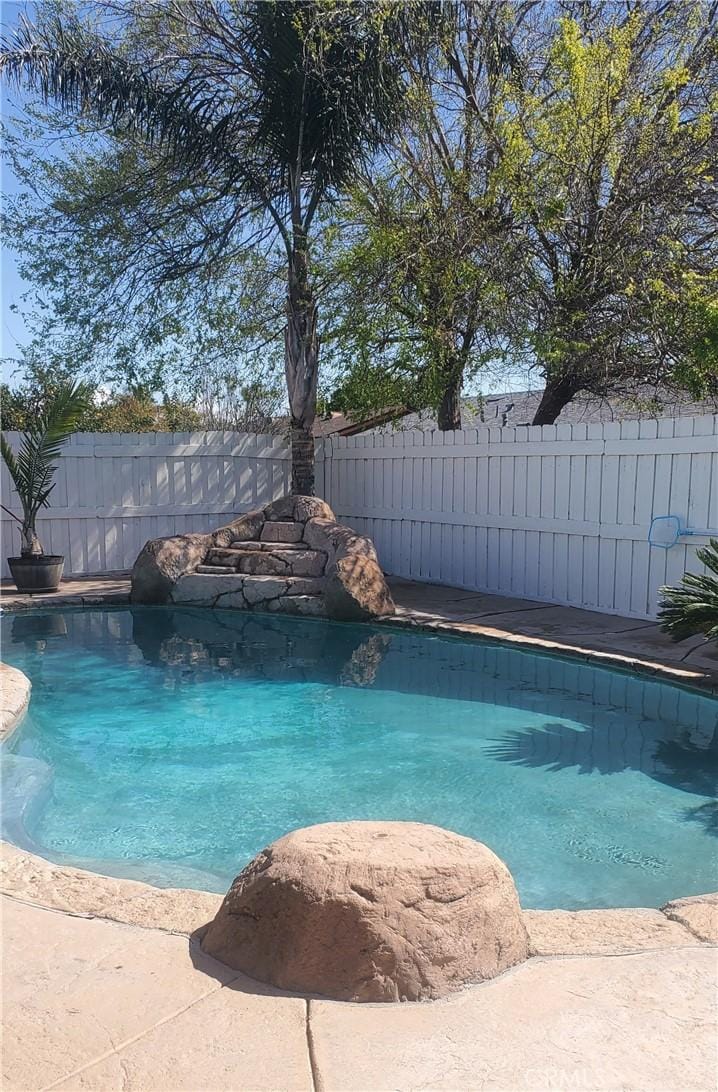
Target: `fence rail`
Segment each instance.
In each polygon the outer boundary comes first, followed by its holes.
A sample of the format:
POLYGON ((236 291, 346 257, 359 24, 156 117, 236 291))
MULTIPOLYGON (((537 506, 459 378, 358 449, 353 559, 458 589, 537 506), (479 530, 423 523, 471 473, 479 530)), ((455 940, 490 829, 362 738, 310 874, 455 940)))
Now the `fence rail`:
MULTIPOLYGON (((326 440, 317 445, 317 488, 343 520, 374 538, 385 570, 395 575, 644 618, 655 617, 659 586, 677 581, 687 567, 696 568, 695 549, 706 537, 683 538, 670 550, 649 547, 647 540, 651 517, 676 513, 687 528, 718 529, 718 416, 581 425, 479 429, 453 433, 397 431, 326 440)), ((53 503, 38 524, 46 550, 65 554, 68 573, 95 572, 129 568, 147 538, 211 527, 287 493, 290 479, 289 450, 284 438, 210 432, 187 434, 77 434, 60 457, 53 503)), ((11 519, 2 519, 3 575, 7 575, 4 558, 17 550, 18 538, 11 519)), ((5 467, 1 481, 4 503, 14 503, 5 467)))

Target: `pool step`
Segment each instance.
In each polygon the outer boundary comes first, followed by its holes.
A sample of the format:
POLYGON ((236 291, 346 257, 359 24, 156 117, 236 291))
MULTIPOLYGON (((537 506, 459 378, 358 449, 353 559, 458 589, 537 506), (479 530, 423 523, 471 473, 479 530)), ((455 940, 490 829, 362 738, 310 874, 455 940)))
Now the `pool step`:
POLYGON ((291 576, 283 577, 260 575, 244 575, 238 574, 240 578, 242 591, 246 599, 251 602, 260 599, 275 598, 278 594, 291 597, 322 596, 324 581, 320 578, 291 576))
POLYGON ((197 604, 244 609, 244 607, 285 611, 291 613, 321 613, 323 608, 324 579, 311 577, 239 574, 232 569, 229 573, 215 570, 221 567, 201 566, 202 570, 184 576, 174 585, 173 602, 180 604, 197 604), (288 601, 286 606, 274 605, 281 601, 288 601), (317 601, 313 604, 307 603, 309 599, 317 601))
POLYGON ((233 539, 231 546, 226 547, 220 546, 211 549, 221 549, 236 550, 244 552, 260 552, 269 551, 273 552, 279 549, 284 550, 304 550, 310 548, 301 542, 297 542, 293 543, 245 539, 233 539))
POLYGON ((280 521, 266 521, 262 529, 261 536, 262 541, 272 543, 297 544, 301 542, 304 529, 304 525, 301 523, 280 521))
POLYGON ((304 616, 324 616, 326 611, 323 598, 319 595, 288 595, 269 601, 265 608, 273 612, 304 616))
POLYGON ((250 575, 271 576, 318 577, 323 575, 327 558, 323 552, 287 544, 277 545, 253 542, 227 548, 216 547, 209 550, 205 559, 204 565, 213 568, 220 567, 224 570, 250 575), (256 549, 259 546, 266 547, 271 545, 271 549, 256 549))

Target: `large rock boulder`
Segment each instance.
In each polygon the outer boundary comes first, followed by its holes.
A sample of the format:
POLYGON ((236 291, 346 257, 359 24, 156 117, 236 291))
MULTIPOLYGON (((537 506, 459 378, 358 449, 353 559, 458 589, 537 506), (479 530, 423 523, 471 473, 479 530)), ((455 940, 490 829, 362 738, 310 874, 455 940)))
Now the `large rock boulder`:
POLYGON ((131 581, 131 601, 136 603, 163 604, 170 602, 173 587, 182 576, 195 570, 202 562, 213 541, 211 534, 198 534, 194 533, 151 540, 146 543, 134 564, 131 581))
POLYGON ((288 495, 260 510, 244 514, 233 522, 207 534, 189 534, 148 541, 138 557, 133 570, 131 598, 134 603, 206 605, 215 608, 253 609, 322 616, 344 620, 365 620, 394 613, 395 608, 371 540, 338 523, 330 507, 320 498, 288 495))
POLYGON ((325 599, 328 616, 337 618, 361 620, 366 618, 383 616, 394 612, 394 604, 379 564, 375 548, 370 539, 337 522, 333 519, 314 518, 309 520, 305 528, 304 540, 327 553, 325 599))
POLYGON ((404 822, 351 822, 323 824, 291 832, 262 851, 236 878, 219 911, 201 939, 204 952, 256 979, 287 990, 320 994, 337 1000, 382 1002, 439 998, 468 984, 489 979, 528 957, 528 941, 515 886, 507 867, 485 845, 434 826, 404 822))

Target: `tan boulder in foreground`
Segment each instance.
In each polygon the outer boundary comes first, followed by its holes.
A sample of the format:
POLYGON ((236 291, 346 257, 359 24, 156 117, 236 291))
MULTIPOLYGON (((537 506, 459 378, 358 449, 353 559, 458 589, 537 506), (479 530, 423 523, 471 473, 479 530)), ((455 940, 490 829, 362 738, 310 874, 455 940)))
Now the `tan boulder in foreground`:
POLYGON ((528 940, 513 879, 505 865, 483 844, 431 825, 399 822, 349 822, 323 824, 294 831, 267 847, 239 874, 202 938, 203 951, 258 980, 283 989, 350 1001, 411 1001, 441 998, 466 984, 489 979, 528 957, 528 940))

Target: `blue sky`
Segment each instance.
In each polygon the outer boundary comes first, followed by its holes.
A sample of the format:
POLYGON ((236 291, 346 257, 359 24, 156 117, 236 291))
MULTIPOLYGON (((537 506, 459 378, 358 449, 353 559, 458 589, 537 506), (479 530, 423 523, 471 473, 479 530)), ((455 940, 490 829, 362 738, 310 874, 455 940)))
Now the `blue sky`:
MULTIPOLYGON (((12 312, 11 305, 20 303, 20 296, 26 286, 17 272, 16 258, 13 252, 3 245, 0 266, 0 278, 2 302, 2 322, 0 328, 0 357, 17 356, 18 345, 22 343, 26 336, 25 326, 21 316, 12 312)), ((16 0, 2 0, 0 7, 3 37, 17 21, 19 13, 24 11, 32 15, 32 4, 21 3, 16 0)), ((1 162, 0 175, 3 195, 18 193, 18 187, 15 177, 5 162, 1 162)), ((9 96, 4 87, 0 107, 5 122, 12 109, 12 103, 17 100, 15 94, 9 96)), ((7 379, 10 369, 3 365, 3 380, 7 379)))

